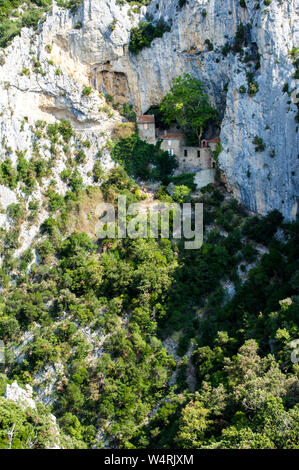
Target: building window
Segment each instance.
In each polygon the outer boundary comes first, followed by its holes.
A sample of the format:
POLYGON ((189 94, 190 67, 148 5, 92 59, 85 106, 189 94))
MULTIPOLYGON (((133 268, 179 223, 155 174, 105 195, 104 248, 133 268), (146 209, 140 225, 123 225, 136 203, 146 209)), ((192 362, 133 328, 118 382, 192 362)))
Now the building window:
POLYGON ((174 149, 169 149, 168 151, 169 155, 173 156, 174 154, 174 149))
POLYGON ((200 156, 200 151, 198 149, 197 154, 198 158, 200 158, 201 154, 200 156))
POLYGON ((168 140, 168 146, 171 146, 172 141, 170 140, 168 140))
POLYGON ((184 150, 184 157, 187 157, 188 155, 188 151, 186 150, 184 150))
POLYGON ((144 125, 144 130, 147 130, 148 129, 148 125, 146 122, 144 125))

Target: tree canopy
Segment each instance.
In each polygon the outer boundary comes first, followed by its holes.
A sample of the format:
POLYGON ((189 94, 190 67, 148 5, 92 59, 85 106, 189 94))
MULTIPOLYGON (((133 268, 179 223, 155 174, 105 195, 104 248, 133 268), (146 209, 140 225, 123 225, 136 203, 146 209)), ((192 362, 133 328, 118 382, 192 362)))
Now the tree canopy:
POLYGON ((201 82, 195 78, 192 78, 189 74, 185 74, 180 76, 174 80, 174 84, 169 93, 167 93, 161 103, 160 108, 163 114, 165 123, 170 124, 176 122, 185 130, 192 130, 196 133, 199 140, 200 140, 205 127, 209 120, 217 120, 217 110, 210 105, 208 96, 205 92, 201 82))

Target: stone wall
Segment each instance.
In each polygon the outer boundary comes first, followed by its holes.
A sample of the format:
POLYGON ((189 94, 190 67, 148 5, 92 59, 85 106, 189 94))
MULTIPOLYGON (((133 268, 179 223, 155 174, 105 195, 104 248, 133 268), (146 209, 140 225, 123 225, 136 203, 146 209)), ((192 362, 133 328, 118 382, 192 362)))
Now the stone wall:
POLYGON ((146 123, 142 124, 138 124, 139 133, 140 139, 141 139, 151 144, 156 144, 157 139, 156 138, 156 133, 155 124, 153 123, 146 123))
POLYGON ((168 138, 170 139, 164 138, 162 139, 161 148, 162 150, 167 151, 174 155, 175 155, 179 158, 181 157, 182 151, 182 142, 180 139, 168 138))

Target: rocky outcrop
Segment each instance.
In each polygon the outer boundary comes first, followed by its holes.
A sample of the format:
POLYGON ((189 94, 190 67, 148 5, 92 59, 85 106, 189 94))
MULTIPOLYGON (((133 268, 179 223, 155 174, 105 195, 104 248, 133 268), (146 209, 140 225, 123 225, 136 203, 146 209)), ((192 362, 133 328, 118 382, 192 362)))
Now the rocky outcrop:
MULTIPOLYGON (((63 118, 69 120, 77 136, 69 141, 70 148, 75 148, 75 141, 88 142, 88 147, 84 147, 85 160, 80 166, 79 170, 85 184, 93 184, 92 168, 100 150, 102 169, 109 169, 114 165, 105 146, 113 131, 115 126, 121 119, 117 112, 105 111, 106 100, 94 90, 89 94, 84 94, 83 89, 89 85, 89 67, 77 58, 71 55, 66 42, 57 36, 57 43, 51 41, 48 29, 58 28, 63 18, 73 22, 75 18, 67 11, 61 10, 54 6, 53 14, 49 16, 45 24, 45 32, 38 35, 32 29, 23 28, 20 37, 16 37, 11 44, 1 53, 0 80, 0 138, 1 142, 0 161, 8 158, 15 167, 19 152, 28 159, 37 152, 46 160, 50 161, 52 157, 49 140, 36 134, 36 122, 53 123, 63 118)), ((29 226, 24 222, 20 228, 20 247, 15 253, 16 257, 29 247, 39 231, 40 224, 48 217, 48 212, 43 206, 44 195, 52 179, 57 182, 57 191, 64 195, 68 186, 60 179, 60 174, 66 168, 67 156, 64 152, 62 146, 58 144, 57 153, 50 177, 44 177, 40 183, 36 185, 32 194, 24 197, 19 185, 12 190, 4 186, 0 185, 0 217, 1 227, 7 230, 11 227, 5 211, 10 204, 22 202, 25 211, 32 199, 40 202, 40 209, 35 223, 29 226)))
POLYGON ((18 404, 24 409, 31 408, 36 409, 36 404, 32 397, 33 392, 32 388, 28 383, 25 388, 26 389, 21 388, 15 380, 11 385, 9 383, 6 387, 5 393, 4 397, 8 400, 10 400, 18 404))
MULTIPOLYGON (((6 386, 4 398, 15 403, 24 410, 30 408, 36 411, 37 407, 35 400, 32 398, 33 394, 33 388, 28 384, 26 384, 25 389, 18 385, 17 380, 6 386)), ((46 441, 45 446, 46 449, 61 449, 60 436, 60 430, 57 423, 56 418, 54 415, 51 414, 47 416, 48 423, 49 441, 46 441)))
POLYGON ((95 89, 113 95, 115 100, 121 103, 127 100, 133 103, 138 111, 144 112, 158 104, 169 89, 175 77, 187 71, 203 81, 212 101, 218 108, 222 119, 221 136, 223 150, 219 158, 219 164, 230 191, 251 210, 264 214, 275 208, 279 209, 287 219, 295 219, 298 211, 299 191, 298 174, 299 170, 297 125, 295 119, 297 113, 295 93, 283 93, 284 83, 288 83, 290 92, 296 88, 293 61, 290 52, 298 43, 297 29, 298 5, 295 0, 285 2, 274 0, 267 8, 262 1, 256 10, 256 0, 247 0, 245 9, 238 0, 190 0, 180 9, 176 0, 153 1, 148 7, 142 7, 139 13, 132 12, 132 4, 121 5, 114 0, 85 0, 74 15, 55 6, 43 25, 39 36, 34 37, 29 30, 23 30, 21 37, 15 39, 5 52, 5 64, 1 67, 0 76, 2 90, 0 106, 3 113, 0 124, 1 134, 5 137, 7 147, 29 147, 30 122, 38 118, 50 121, 64 117, 70 118, 78 131, 90 138, 94 146, 90 151, 90 157, 101 141, 100 133, 110 129, 110 118, 98 114, 101 99, 95 92, 89 101, 81 97, 81 88, 88 83, 95 89), (129 53, 128 46, 131 28, 144 18, 147 12, 155 21, 161 18, 172 24, 171 31, 154 40, 150 48, 145 48, 137 56, 129 53), (247 25, 247 53, 253 62, 243 60, 245 56, 227 51, 223 54, 222 49, 228 42, 232 43, 240 23, 247 25), (18 74, 31 62, 30 50, 42 65, 45 75, 30 73, 30 77, 18 74), (247 73, 252 69, 258 90, 255 95, 240 92, 243 86, 247 90, 247 73), (23 133, 19 133, 19 122, 26 115, 30 118, 23 133), (255 137, 259 138, 263 144, 256 152, 255 137), (56 75, 55 66, 61 69, 61 75, 56 75))

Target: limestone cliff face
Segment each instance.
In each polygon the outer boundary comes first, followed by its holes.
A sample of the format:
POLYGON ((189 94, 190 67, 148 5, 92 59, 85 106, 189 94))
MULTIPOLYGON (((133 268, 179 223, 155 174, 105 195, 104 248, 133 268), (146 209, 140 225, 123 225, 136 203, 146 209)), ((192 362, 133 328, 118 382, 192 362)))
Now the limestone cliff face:
POLYGON ((13 401, 17 403, 24 409, 31 408, 36 409, 36 404, 32 397, 33 391, 31 386, 30 385, 26 385, 25 389, 21 388, 15 380, 12 384, 8 384, 6 387, 5 393, 4 397, 8 400, 9 400, 13 401))
MULTIPOLYGON (((286 81, 291 92, 295 89, 293 60, 289 53, 298 43, 297 19, 299 6, 297 0, 282 1, 274 0, 267 8, 262 1, 258 10, 255 0, 246 0, 246 8, 240 6, 240 0, 190 0, 180 9, 177 0, 155 0, 147 7, 142 7, 140 13, 133 13, 129 4, 121 6, 114 0, 85 0, 74 15, 55 6, 41 29, 41 33, 32 42, 30 30, 24 30, 20 39, 16 38, 6 51, 6 62, 1 68, 1 104, 5 114, 1 117, 0 127, 10 146, 15 147, 16 139, 21 147, 29 140, 29 128, 20 136, 14 118, 9 113, 20 116, 25 109, 30 119, 44 118, 51 120, 62 117, 71 118, 80 132, 92 134, 94 145, 98 144, 99 130, 103 130, 103 116, 98 115, 97 110, 100 98, 95 94, 91 101, 83 100, 79 91, 85 83, 114 96, 118 102, 131 101, 141 113, 158 104, 171 86, 174 78, 183 73, 190 73, 203 81, 212 101, 219 108, 222 119, 221 136, 223 151, 219 158, 219 163, 228 187, 238 199, 252 210, 264 214, 275 208, 279 209, 287 219, 295 219, 298 211, 299 183, 298 135, 296 131, 296 91, 290 96, 282 90, 286 81), (144 18, 147 12, 156 20, 160 18, 172 23, 171 31, 136 55, 129 53, 128 46, 131 28, 144 18), (260 90, 253 96, 239 91, 240 87, 247 86, 247 75, 249 64, 240 59, 240 55, 231 53, 224 55, 221 51, 228 41, 232 42, 240 23, 251 26, 248 33, 248 55, 260 56, 260 67, 256 70, 254 78, 260 90), (45 68, 46 76, 19 76, 20 69, 28 66, 32 48, 45 68), (265 151, 255 151, 253 140, 257 135, 265 145, 265 151), (47 65, 50 58, 63 73, 57 80, 54 68, 47 65), (207 40, 214 44, 213 51, 208 45, 207 40), (80 22, 83 28, 74 28, 80 22)), ((108 119, 104 130, 109 127, 108 119)))
POLYGON ((298 43, 298 12, 299 2, 284 2, 273 1, 267 10, 254 11, 254 2, 247 2, 252 27, 252 40, 257 44, 260 55, 261 67, 258 71, 256 79, 260 91, 254 96, 242 95, 237 91, 245 80, 244 71, 233 76, 228 89, 226 110, 221 133, 223 151, 220 157, 220 165, 235 196, 253 210, 263 214, 276 208, 288 219, 295 219, 298 213, 299 193, 298 125, 295 120, 297 110, 295 105, 298 82, 291 78, 294 73, 294 69, 289 53, 298 43), (255 136, 262 138, 265 145, 265 151, 256 152, 252 141, 255 136), (282 91, 286 81, 292 93, 291 97, 282 91))

